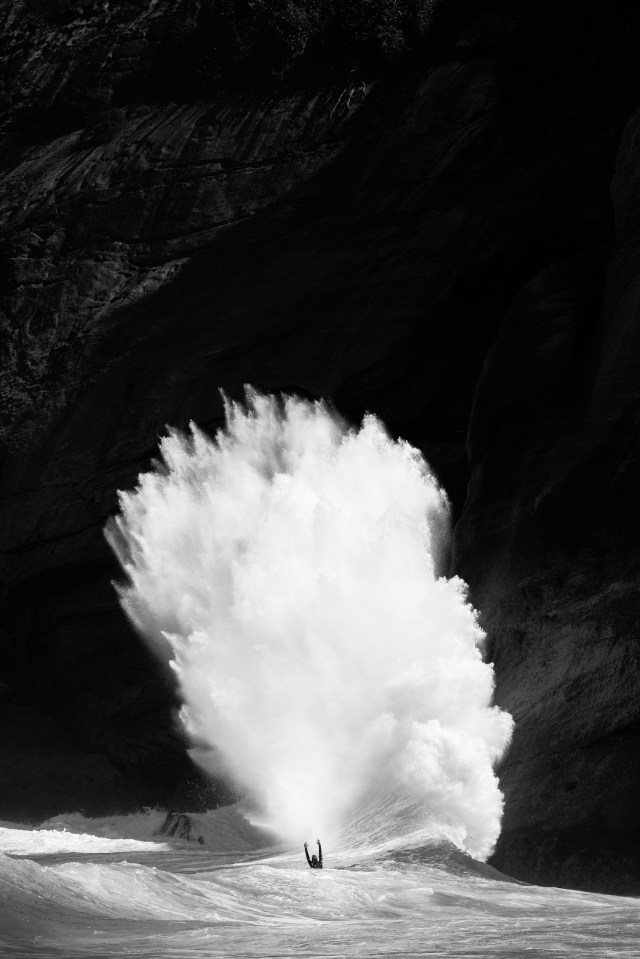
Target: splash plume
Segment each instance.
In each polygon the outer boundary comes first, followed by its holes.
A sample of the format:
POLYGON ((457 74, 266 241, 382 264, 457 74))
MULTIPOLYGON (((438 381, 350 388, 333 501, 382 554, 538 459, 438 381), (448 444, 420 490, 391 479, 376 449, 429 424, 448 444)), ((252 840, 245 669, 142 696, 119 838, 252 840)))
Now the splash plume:
POLYGON ((192 425, 190 436, 171 431, 161 442, 162 464, 140 477, 136 491, 120 493, 120 512, 106 532, 127 577, 119 592, 124 609, 158 654, 172 661, 183 696, 182 720, 197 741, 212 748, 197 752, 202 763, 224 761, 227 772, 256 798, 265 821, 284 837, 297 840, 310 834, 338 834, 355 808, 377 795, 409 803, 425 828, 447 828, 472 855, 487 856, 499 833, 502 800, 492 766, 505 749, 511 730, 511 717, 491 705, 494 675, 477 648, 483 636, 461 580, 439 577, 438 562, 447 525, 447 500, 418 452, 405 443, 391 440, 375 417, 367 416, 358 430, 350 429, 321 403, 264 397, 248 389, 245 405, 226 402, 226 427, 212 440, 192 425))

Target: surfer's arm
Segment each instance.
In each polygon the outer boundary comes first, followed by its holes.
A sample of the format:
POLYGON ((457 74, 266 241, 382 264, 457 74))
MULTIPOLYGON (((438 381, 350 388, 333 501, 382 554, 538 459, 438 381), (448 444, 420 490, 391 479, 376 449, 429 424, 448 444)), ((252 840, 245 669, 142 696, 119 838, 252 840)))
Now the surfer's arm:
POLYGON ((308 851, 307 843, 305 843, 304 846, 305 853, 308 865, 311 867, 311 860, 308 851))
POLYGON ((322 867, 323 860, 322 849, 321 844, 319 840, 317 840, 317 843, 319 851, 319 862, 322 867))

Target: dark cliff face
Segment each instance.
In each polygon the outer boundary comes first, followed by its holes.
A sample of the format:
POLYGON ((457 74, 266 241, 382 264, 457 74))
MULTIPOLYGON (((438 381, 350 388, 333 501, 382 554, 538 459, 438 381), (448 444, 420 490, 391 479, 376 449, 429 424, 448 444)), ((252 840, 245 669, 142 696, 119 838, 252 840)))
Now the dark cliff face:
POLYGON ((331 63, 331 18, 292 33, 288 21, 262 22, 240 42, 233 17, 250 16, 241 4, 218 4, 221 20, 206 19, 199 3, 165 2, 113 8, 66 3, 3 7, 5 168, 0 182, 3 400, 1 686, 2 816, 37 817, 79 806, 97 812, 148 802, 210 804, 225 793, 200 779, 174 726, 175 692, 125 623, 110 582, 117 573, 101 533, 117 497, 147 467, 166 424, 217 427, 222 416, 218 387, 236 396, 244 384, 328 397, 351 419, 370 410, 426 453, 452 498, 456 520, 452 567, 469 581, 488 630, 487 654, 495 663, 498 701, 517 718, 515 741, 500 770, 507 808, 494 864, 523 879, 638 891, 640 864, 632 853, 640 775, 637 765, 637 476, 638 258, 637 43, 640 19, 631 4, 610 14, 603 3, 497 3, 406 4, 404 19, 364 37, 355 27, 331 63))

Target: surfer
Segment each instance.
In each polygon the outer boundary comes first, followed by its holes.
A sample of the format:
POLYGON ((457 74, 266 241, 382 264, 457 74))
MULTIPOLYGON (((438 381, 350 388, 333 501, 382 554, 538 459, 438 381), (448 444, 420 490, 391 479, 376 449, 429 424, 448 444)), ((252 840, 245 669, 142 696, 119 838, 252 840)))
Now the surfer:
POLYGON ((308 851, 308 842, 304 843, 305 854, 309 867, 313 869, 323 869, 323 857, 321 844, 319 839, 316 840, 318 847, 319 854, 317 857, 314 853, 310 858, 308 851))

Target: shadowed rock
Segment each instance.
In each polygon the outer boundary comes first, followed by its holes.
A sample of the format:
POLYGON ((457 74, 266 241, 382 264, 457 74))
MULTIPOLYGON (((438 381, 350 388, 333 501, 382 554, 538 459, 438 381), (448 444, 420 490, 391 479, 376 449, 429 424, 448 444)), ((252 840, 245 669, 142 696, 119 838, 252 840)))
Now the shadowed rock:
POLYGON ((193 822, 188 815, 173 812, 169 812, 159 831, 158 835, 166 835, 167 837, 181 839, 192 842, 196 842, 200 844, 204 844, 204 838, 198 834, 193 822))

